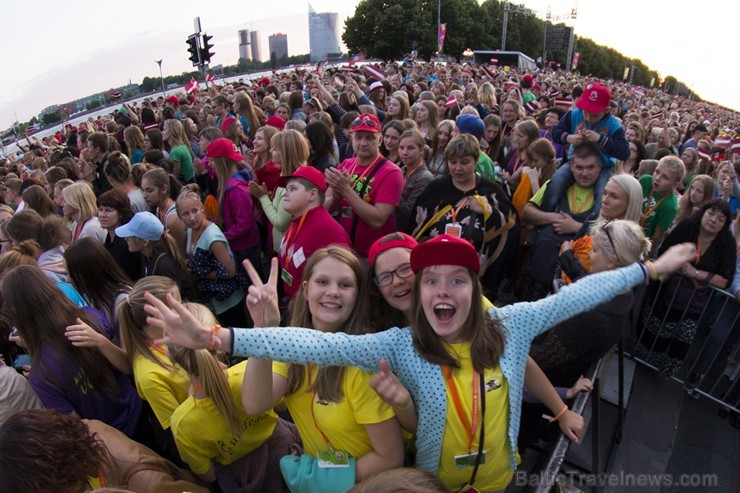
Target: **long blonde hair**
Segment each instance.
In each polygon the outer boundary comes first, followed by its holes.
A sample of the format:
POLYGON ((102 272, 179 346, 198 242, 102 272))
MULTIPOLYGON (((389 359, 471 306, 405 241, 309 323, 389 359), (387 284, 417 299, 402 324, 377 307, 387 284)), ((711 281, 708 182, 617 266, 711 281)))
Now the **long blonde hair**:
MULTIPOLYGON (((221 364, 214 354, 206 349, 195 350, 169 344, 168 349, 172 361, 183 368, 191 378, 197 378, 206 397, 210 398, 217 409, 229 427, 232 433, 237 433, 241 431, 241 426, 238 409, 232 396, 227 376, 221 364)), ((215 318, 208 308, 203 305, 195 303, 184 303, 183 305, 202 323, 212 326, 215 322, 215 318)))
POLYGON ((282 175, 287 176, 292 174, 301 166, 305 165, 309 156, 309 149, 305 136, 296 130, 287 129, 274 135, 271 139, 270 143, 272 148, 278 151, 281 159, 282 175))
POLYGON ((119 322, 123 340, 129 360, 133 363, 134 358, 139 355, 165 368, 170 369, 163 360, 153 355, 151 348, 153 342, 143 330, 147 325, 147 313, 143 310, 146 303, 144 294, 148 292, 161 301, 166 303, 167 294, 172 293, 177 289, 177 285, 172 279, 162 276, 149 276, 138 280, 127 296, 120 299, 116 307, 116 312, 119 322))
MULTIPOLYGON (((363 282, 363 271, 359 260, 353 252, 344 247, 338 246, 330 246, 317 251, 309 258, 303 273, 303 282, 309 282, 318 263, 327 258, 332 258, 350 267, 354 274, 356 279, 358 290, 354 306, 349 318, 344 324, 345 332, 349 334, 358 334, 363 333, 366 327, 366 319, 368 298, 366 294, 365 282, 363 282)), ((344 373, 344 367, 325 367, 318 370, 316 378, 312 383, 310 389, 318 394, 320 399, 332 402, 337 402, 343 398, 342 384, 344 373)), ((312 315, 309 306, 302 289, 297 294, 291 306, 290 325, 297 327, 313 327, 312 315)), ((297 391, 301 386, 306 375, 306 366, 291 364, 288 375, 288 384, 289 394, 297 391)))

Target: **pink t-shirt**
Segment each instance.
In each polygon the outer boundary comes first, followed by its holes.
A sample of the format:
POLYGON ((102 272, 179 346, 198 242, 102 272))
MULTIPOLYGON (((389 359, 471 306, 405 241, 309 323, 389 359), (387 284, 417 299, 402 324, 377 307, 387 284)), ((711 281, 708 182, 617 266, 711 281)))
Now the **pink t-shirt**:
POLYGON ((301 286, 302 276, 307 260, 319 249, 335 244, 350 247, 348 234, 327 211, 324 207, 320 206, 306 212, 302 225, 301 217, 294 217, 284 236, 278 252, 278 258, 283 272, 281 276, 285 293, 292 298, 301 286))
MULTIPOLYGON (((403 174, 399 167, 387 159, 372 176, 368 185, 365 189, 364 200, 372 205, 379 204, 388 204, 395 207, 399 204, 404 184, 403 174)), ((371 245, 378 239, 396 230, 396 221, 393 212, 388 218, 384 225, 378 229, 374 229, 359 217, 354 239, 352 236, 352 226, 355 214, 346 200, 342 199, 339 205, 340 209, 340 223, 350 237, 354 248, 360 256, 366 257, 371 245)), ((337 168, 349 170, 351 182, 356 193, 363 189, 362 185, 367 181, 368 177, 372 172, 373 165, 363 167, 357 166, 357 158, 351 158, 342 162, 337 168)))

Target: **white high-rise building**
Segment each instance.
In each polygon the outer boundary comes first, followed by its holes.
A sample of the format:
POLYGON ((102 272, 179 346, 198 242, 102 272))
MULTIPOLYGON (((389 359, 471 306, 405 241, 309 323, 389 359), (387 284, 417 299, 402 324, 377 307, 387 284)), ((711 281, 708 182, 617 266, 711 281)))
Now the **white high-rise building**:
POLYGON ((250 31, 251 44, 251 48, 252 60, 260 62, 262 61, 261 49, 260 34, 258 31, 250 31))
POLYGON ((309 22, 310 60, 315 62, 327 59, 328 55, 342 52, 341 51, 339 39, 339 21, 337 13, 316 13, 309 2, 309 12, 308 16, 309 22))
POLYGON ((251 42, 249 30, 238 30, 239 46, 239 59, 244 59, 247 61, 252 61, 251 42))

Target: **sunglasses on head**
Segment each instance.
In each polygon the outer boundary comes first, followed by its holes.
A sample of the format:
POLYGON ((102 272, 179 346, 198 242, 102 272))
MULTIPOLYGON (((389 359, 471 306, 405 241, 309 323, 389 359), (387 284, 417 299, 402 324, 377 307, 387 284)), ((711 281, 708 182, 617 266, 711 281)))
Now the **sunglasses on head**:
POLYGON ((612 223, 611 219, 605 223, 602 227, 602 231, 604 231, 615 253, 617 252, 617 250, 614 243, 609 231, 612 223))
POLYGON ((357 128, 361 126, 366 126, 372 128, 379 128, 379 124, 375 120, 368 116, 359 116, 351 123, 351 128, 357 128))

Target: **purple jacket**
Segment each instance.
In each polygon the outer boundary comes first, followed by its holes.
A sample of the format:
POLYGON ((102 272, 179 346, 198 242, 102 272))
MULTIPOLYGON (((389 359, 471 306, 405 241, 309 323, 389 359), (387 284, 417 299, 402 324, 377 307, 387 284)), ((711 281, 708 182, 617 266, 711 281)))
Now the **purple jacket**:
POLYGON ((249 170, 243 169, 231 176, 226 187, 222 206, 223 230, 232 251, 244 250, 260 245, 260 238, 258 228, 253 211, 252 197, 248 184, 253 178, 249 170))
MULTIPOLYGON (((118 391, 117 395, 112 397, 93 387, 84 371, 74 363, 66 359, 50 346, 42 344, 39 353, 35 358, 44 359, 55 378, 43 374, 33 366, 29 378, 32 387, 45 407, 55 409, 65 414, 69 414, 74 411, 83 419, 98 419, 132 437, 137 426, 142 406, 141 400, 128 377, 114 368, 109 369, 115 374, 118 391)), ((115 332, 101 314, 93 309, 87 307, 83 309, 93 321, 98 321, 103 327, 103 333, 111 340, 115 332)))

